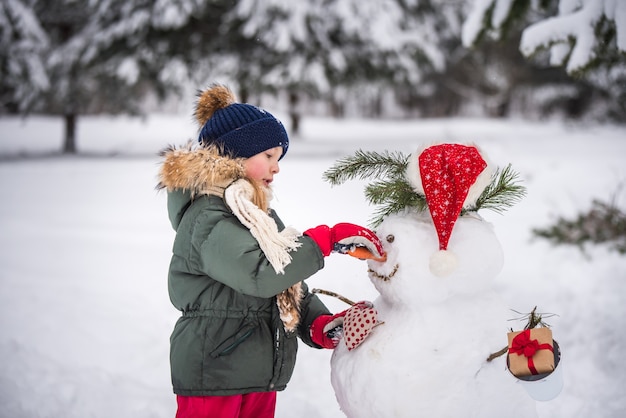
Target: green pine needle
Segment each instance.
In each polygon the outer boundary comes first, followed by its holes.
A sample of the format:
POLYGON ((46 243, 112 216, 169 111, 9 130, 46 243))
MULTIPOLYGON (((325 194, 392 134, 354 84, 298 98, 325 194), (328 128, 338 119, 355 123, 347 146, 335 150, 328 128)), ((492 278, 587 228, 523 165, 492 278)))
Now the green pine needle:
POLYGON ((379 206, 370 222, 376 227, 381 223, 386 216, 403 211, 407 208, 414 208, 418 211, 422 211, 427 209, 427 204, 424 195, 416 193, 410 185, 405 179, 394 179, 385 181, 377 181, 367 186, 365 190, 365 194, 366 198, 371 204, 379 206))
POLYGON ((526 194, 526 188, 519 184, 518 173, 513 170, 510 164, 502 170, 498 169, 493 173, 491 183, 485 189, 476 202, 473 208, 468 209, 465 211, 475 211, 481 209, 488 209, 500 213, 513 206, 521 200, 526 194))
POLYGON ((387 151, 380 153, 358 150, 354 155, 340 160, 331 168, 324 173, 324 179, 334 185, 341 184, 348 180, 357 179, 362 180, 371 179, 375 180, 365 187, 365 196, 369 203, 379 206, 370 222, 375 227, 379 225, 386 216, 399 212, 409 207, 417 207, 419 211, 427 208, 424 196, 415 193, 405 178, 405 174, 409 157, 399 152, 391 153, 387 151))
POLYGON ((408 157, 400 153, 390 153, 387 151, 381 154, 373 152, 358 150, 354 156, 350 156, 340 160, 332 167, 323 174, 323 178, 333 185, 337 185, 342 184, 348 180, 358 179, 362 180, 371 178, 398 177, 402 176, 405 171, 408 164, 408 157))

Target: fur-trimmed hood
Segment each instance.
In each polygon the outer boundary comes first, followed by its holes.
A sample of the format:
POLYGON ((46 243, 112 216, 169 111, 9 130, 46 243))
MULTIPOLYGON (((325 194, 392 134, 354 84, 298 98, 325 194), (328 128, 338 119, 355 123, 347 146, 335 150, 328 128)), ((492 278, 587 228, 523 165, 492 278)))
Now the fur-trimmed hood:
POLYGON ((193 196, 204 193, 217 187, 224 188, 232 182, 245 177, 245 172, 242 158, 234 159, 220 155, 219 149, 213 146, 209 147, 194 146, 190 141, 186 146, 180 147, 170 146, 159 153, 164 159, 159 171, 159 182, 156 189, 179 190, 188 191, 193 196))
MULTIPOLYGON (((235 159, 223 156, 216 147, 205 147, 188 145, 181 148, 171 146, 162 151, 161 155, 164 159, 159 171, 159 182, 156 189, 166 189, 170 195, 168 199, 168 212, 173 227, 177 230, 183 216, 196 195, 215 195, 223 198, 227 206, 243 225, 248 228, 277 274, 284 274, 284 269, 292 260, 291 252, 303 245, 299 242, 300 233, 294 229, 289 227, 279 230, 275 220, 263 209, 253 203, 255 194, 259 192, 245 176, 244 159, 235 159)), ((288 331, 294 331, 300 320, 300 305, 302 301, 302 283, 297 283, 277 295, 277 303, 282 321, 288 331)))

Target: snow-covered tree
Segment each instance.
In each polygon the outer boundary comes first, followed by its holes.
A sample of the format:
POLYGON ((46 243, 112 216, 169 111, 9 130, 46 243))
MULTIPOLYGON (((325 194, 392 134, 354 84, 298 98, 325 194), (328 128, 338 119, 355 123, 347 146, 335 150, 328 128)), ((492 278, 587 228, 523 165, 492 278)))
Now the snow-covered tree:
POLYGON ((523 19, 532 13, 535 17, 529 17, 530 25, 523 30, 519 49, 527 58, 544 49, 550 51, 550 64, 565 67, 569 74, 579 74, 599 64, 611 65, 617 60, 619 55, 626 56, 626 2, 622 0, 475 0, 463 28, 463 41, 466 46, 474 45, 484 36, 489 35, 498 39, 506 32, 513 21, 523 19), (555 10, 556 15, 544 15, 555 10))
POLYGON ((290 110, 297 106, 299 93, 305 92, 314 97, 321 97, 340 108, 347 91, 371 92, 416 89, 426 83, 426 75, 445 68, 447 54, 445 42, 450 38, 450 12, 459 4, 458 0, 443 3, 431 0, 385 0, 370 2, 355 0, 330 1, 326 0, 295 1, 281 0, 240 0, 229 18, 244 22, 240 32, 249 39, 255 39, 265 52, 265 66, 256 70, 260 84, 289 93, 290 110))
MULTIPOLYGON (((588 97, 587 102, 598 101, 593 107, 599 118, 608 117, 623 121, 626 117, 626 1, 622 0, 473 0, 470 11, 464 23, 462 37, 465 47, 475 47, 488 38, 501 40, 514 33, 521 33, 518 45, 520 52, 531 61, 555 67, 563 67, 579 86, 574 87, 575 95, 593 95, 596 99, 588 97)), ((548 83, 543 91, 558 91, 563 100, 567 101, 567 95, 572 93, 572 86, 562 86, 556 89, 548 83)))
MULTIPOLYGON (((547 47, 554 61, 568 66, 584 62, 580 57, 590 58, 589 63, 571 67, 586 69, 600 62, 605 64, 586 72, 586 77, 626 104, 626 88, 616 89, 610 87, 626 85, 624 62, 624 0, 186 0, 3 0, 0 5, 0 112, 22 113, 39 112, 61 115, 66 121, 65 152, 76 152, 75 133, 78 115, 107 112, 140 113, 145 95, 156 93, 160 98, 177 91, 188 92, 214 80, 234 84, 242 102, 252 95, 278 93, 287 98, 293 130, 297 130, 304 95, 325 101, 336 115, 342 115, 346 102, 358 107, 357 113, 377 116, 390 108, 413 115, 446 116, 458 114, 466 103, 479 102, 503 116, 519 81, 533 83, 538 73, 519 64, 519 56, 512 56, 510 44, 469 49, 462 45, 476 45, 484 37, 502 38, 505 33, 515 32, 516 47, 523 29, 522 52, 530 54, 547 47)), ((529 66, 535 60, 521 60, 529 66)))
POLYGON ((3 48, 0 54, 1 71, 0 90, 4 110, 22 113, 43 112, 62 116, 65 121, 64 153, 76 153, 76 125, 79 115, 95 113, 139 113, 142 99, 147 91, 165 92, 174 86, 171 73, 178 68, 176 77, 180 78, 180 67, 170 57, 165 47, 160 52, 156 34, 154 44, 148 44, 148 35, 165 32, 184 25, 202 2, 181 0, 172 1, 156 0, 4 0, 0 6, 1 42, 3 48))
POLYGON ((42 92, 49 88, 50 82, 43 59, 43 54, 48 48, 50 41, 34 12, 29 5, 20 0, 7 0, 0 3, 0 52, 0 73, 2 77, 0 92, 0 110, 18 112, 28 109, 42 92))

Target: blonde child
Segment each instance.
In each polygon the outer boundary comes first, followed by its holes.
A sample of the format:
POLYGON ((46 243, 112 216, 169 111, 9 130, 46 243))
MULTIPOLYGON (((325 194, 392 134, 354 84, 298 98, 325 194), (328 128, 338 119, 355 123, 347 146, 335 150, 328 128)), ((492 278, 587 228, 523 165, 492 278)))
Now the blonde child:
POLYGON ((171 303, 183 313, 172 332, 170 359, 173 388, 177 398, 177 418, 267 418, 274 417, 277 391, 283 390, 290 379, 295 365, 298 337, 307 345, 317 348, 334 348, 338 342, 328 333, 341 323, 344 312, 332 315, 319 299, 309 292, 305 280, 324 267, 324 260, 339 244, 366 247, 372 254, 380 255, 383 248, 374 233, 358 225, 343 223, 331 227, 320 225, 301 234, 285 225, 269 206, 271 198, 270 186, 279 171, 279 162, 287 152, 289 140, 283 125, 267 111, 248 104, 237 103, 232 92, 226 86, 214 85, 199 94, 195 115, 200 125, 199 144, 167 149, 163 153, 159 188, 167 188, 169 217, 176 234, 169 271, 168 284, 171 303))

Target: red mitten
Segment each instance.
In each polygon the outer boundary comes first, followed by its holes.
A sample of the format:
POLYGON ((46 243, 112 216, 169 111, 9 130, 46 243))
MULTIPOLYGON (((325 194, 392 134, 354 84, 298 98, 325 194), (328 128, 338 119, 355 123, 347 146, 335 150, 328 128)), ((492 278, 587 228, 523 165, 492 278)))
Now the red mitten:
POLYGON ((333 248, 332 237, 332 233, 331 229, 326 225, 321 225, 304 231, 303 235, 308 236, 313 239, 320 249, 322 253, 325 257, 329 255, 333 248))
POLYGON ((338 328, 342 328, 344 317, 347 311, 343 311, 334 315, 321 315, 314 320, 310 328, 310 333, 312 341, 323 348, 333 349, 338 345, 340 338, 340 333, 336 332, 338 328))
POLYGON ((357 248, 364 248, 366 252, 372 254, 372 257, 361 257, 364 258, 384 258, 385 254, 381 243, 377 236, 370 230, 364 227, 355 224, 347 223, 339 223, 331 228, 325 225, 321 225, 310 229, 303 233, 312 238, 318 245, 324 256, 330 255, 331 251, 335 251, 349 254, 357 248))

